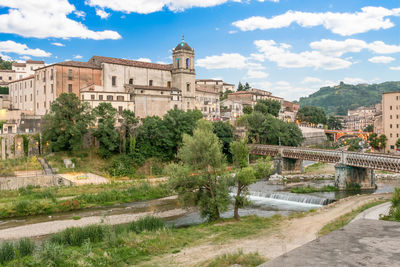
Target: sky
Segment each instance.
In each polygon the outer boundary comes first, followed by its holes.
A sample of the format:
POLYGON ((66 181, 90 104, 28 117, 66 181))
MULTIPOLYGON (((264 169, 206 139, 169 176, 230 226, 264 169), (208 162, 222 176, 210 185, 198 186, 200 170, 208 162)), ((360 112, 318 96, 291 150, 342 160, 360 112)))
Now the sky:
POLYGON ((98 55, 168 64, 172 62, 171 56, 172 50, 181 40, 183 34, 187 43, 195 49, 196 65, 196 78, 217 78, 229 83, 247 82, 253 87, 269 91, 288 100, 296 100, 317 91, 320 87, 337 85, 340 81, 351 84, 400 81, 400 0, 168 0, 0 0, 0 55, 3 59, 21 61, 28 59, 43 60, 48 64, 69 60, 88 61, 92 55, 98 55))

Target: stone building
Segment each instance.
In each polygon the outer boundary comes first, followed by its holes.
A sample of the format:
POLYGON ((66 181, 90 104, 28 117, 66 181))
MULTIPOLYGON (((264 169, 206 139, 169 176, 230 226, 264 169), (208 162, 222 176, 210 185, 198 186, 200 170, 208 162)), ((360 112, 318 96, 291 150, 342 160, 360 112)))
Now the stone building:
POLYGON ((367 126, 372 125, 374 124, 373 120, 376 115, 381 112, 381 106, 382 105, 378 104, 374 106, 365 107, 363 106, 358 108, 354 110, 350 110, 348 111, 348 115, 344 117, 344 127, 346 130, 355 131, 364 130, 367 126))
MULTIPOLYGON (((44 116, 49 110, 52 102, 62 93, 74 93, 83 101, 88 102, 93 108, 102 102, 108 102, 121 113, 125 109, 134 111, 137 117, 142 118, 149 116, 163 116, 169 110, 175 108, 185 110, 200 109, 205 119, 216 120, 220 119, 219 94, 226 88, 231 88, 235 86, 218 81, 218 86, 207 84, 196 83, 195 74, 195 55, 194 51, 183 39, 172 52, 173 64, 160 64, 100 56, 94 56, 87 62, 70 61, 62 62, 36 68, 31 67, 27 61, 23 70, 23 66, 15 65, 17 71, 21 71, 33 70, 33 75, 10 82, 10 94, 11 108, 23 111, 32 111, 32 116, 44 116)), ((20 122, 22 118, 9 118, 20 122)))
POLYGON ((197 79, 195 83, 196 83, 196 85, 204 87, 202 88, 208 87, 210 91, 211 90, 216 91, 220 93, 224 93, 229 90, 230 91, 234 92, 235 90, 235 85, 233 84, 226 83, 222 80, 212 79, 197 79))
POLYGON ((16 75, 14 70, 0 70, 0 86, 6 86, 11 82, 15 80, 16 80, 16 75))
POLYGON ((230 121, 232 124, 238 118, 243 115, 243 108, 246 104, 250 106, 250 103, 245 103, 241 100, 236 100, 226 99, 222 101, 221 102, 221 119, 224 121, 230 121))
POLYGON ((283 102, 282 109, 281 108, 282 112, 280 114, 280 119, 285 121, 288 122, 295 122, 296 120, 297 113, 300 108, 300 105, 298 104, 293 103, 289 101, 284 100, 283 102))
POLYGON ((382 94, 382 132, 388 138, 386 146, 386 150, 393 153, 397 152, 399 148, 396 147, 396 142, 400 137, 400 92, 390 92, 382 94))

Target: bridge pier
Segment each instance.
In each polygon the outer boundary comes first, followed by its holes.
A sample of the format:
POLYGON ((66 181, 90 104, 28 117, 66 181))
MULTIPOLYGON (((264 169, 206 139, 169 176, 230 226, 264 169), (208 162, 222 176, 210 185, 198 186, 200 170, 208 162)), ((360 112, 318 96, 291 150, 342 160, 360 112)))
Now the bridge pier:
POLYGON ((304 164, 303 160, 299 159, 286 158, 284 157, 276 156, 274 159, 274 163, 276 171, 277 174, 281 175, 282 171, 293 172, 297 172, 304 173, 304 164))
POLYGON ((375 189, 375 174, 373 169, 362 168, 358 167, 350 166, 340 163, 335 165, 335 186, 340 189, 345 189, 352 186, 356 185, 360 185, 360 189, 375 189))

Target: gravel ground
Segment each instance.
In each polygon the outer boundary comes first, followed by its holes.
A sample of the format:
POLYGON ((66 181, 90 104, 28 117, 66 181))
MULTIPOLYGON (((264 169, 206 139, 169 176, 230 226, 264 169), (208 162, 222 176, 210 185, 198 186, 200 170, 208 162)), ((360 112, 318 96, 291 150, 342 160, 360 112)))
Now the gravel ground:
POLYGON ((0 240, 9 240, 18 239, 26 237, 37 237, 47 235, 61 231, 69 227, 80 227, 88 225, 93 224, 103 223, 112 225, 123 224, 131 222, 148 215, 152 215, 157 217, 164 218, 181 215, 185 213, 186 211, 182 209, 174 209, 172 210, 155 213, 151 212, 147 212, 132 214, 125 214, 106 216, 95 216, 82 218, 78 220, 62 220, 46 222, 16 227, 0 230, 0 240))

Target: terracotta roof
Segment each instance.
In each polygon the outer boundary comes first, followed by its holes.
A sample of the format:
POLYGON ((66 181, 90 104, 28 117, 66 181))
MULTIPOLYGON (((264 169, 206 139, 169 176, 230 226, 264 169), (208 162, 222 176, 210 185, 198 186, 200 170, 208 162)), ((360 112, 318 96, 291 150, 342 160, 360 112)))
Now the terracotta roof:
POLYGON ((13 62, 12 65, 12 66, 19 67, 26 67, 26 64, 24 63, 13 62))
POLYGON ((33 64, 45 64, 45 62, 43 61, 30 60, 26 60, 26 63, 33 64))
POLYGON ((235 95, 246 94, 250 94, 253 92, 245 91, 236 91, 236 92, 228 94, 229 95, 235 95))
POLYGON ((214 89, 216 88, 205 85, 202 85, 196 84, 196 88, 195 86, 196 91, 204 92, 209 93, 215 94, 219 94, 219 92, 214 89))
POLYGON ((196 79, 196 83, 198 81, 203 81, 201 82, 208 81, 223 82, 223 80, 211 79, 210 79, 196 79))
POLYGON ((236 86, 234 84, 224 83, 223 84, 223 85, 236 86))
POLYGON ((98 66, 87 62, 73 61, 66 61, 62 62, 54 63, 50 65, 48 65, 37 69, 35 70, 40 70, 45 68, 57 65, 62 66, 78 67, 83 68, 102 69, 98 66))
POLYGON ((93 56, 89 61, 90 63, 95 64, 98 62, 103 63, 115 64, 122 65, 137 67, 164 70, 171 71, 173 65, 171 64, 161 64, 145 62, 123 59, 109 57, 99 56, 93 56))
POLYGON ((22 81, 24 80, 33 79, 34 77, 34 75, 29 75, 31 76, 27 76, 27 77, 16 80, 10 81, 9 84, 22 81))

